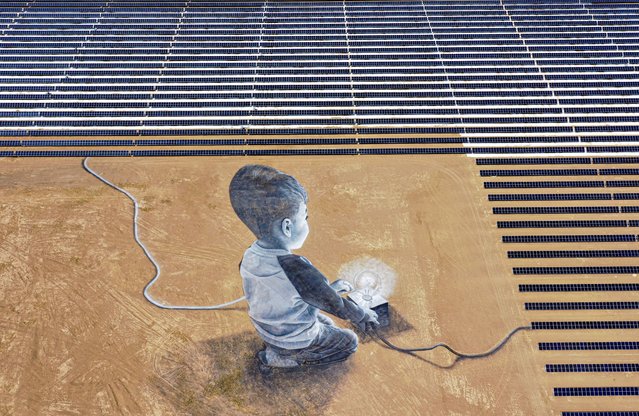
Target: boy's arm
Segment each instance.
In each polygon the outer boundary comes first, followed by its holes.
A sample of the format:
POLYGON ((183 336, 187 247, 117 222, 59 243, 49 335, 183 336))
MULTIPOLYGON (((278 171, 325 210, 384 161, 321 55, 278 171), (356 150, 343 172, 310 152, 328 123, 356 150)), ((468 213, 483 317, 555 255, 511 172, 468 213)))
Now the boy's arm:
POLYGON ((330 287, 327 280, 323 274, 302 257, 294 255, 286 255, 284 256, 278 256, 278 261, 287 276, 304 301, 317 308, 343 319, 349 320, 357 325, 368 317, 366 311, 348 299, 344 299, 338 295, 334 289, 330 287))

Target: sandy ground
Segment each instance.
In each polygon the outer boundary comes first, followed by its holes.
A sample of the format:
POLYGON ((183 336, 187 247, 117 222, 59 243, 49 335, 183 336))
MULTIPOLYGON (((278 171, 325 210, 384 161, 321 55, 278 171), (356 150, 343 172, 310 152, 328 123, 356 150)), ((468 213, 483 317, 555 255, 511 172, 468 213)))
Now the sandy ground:
MULTIPOLYGON (((141 295, 154 270, 132 238, 132 203, 82 170, 80 159, 0 159, 0 374, 0 414, 33 415, 543 415, 560 414, 536 348, 534 333, 517 334, 508 345, 490 359, 456 361, 446 352, 422 353, 423 361, 384 348, 364 338, 357 353, 343 365, 263 378, 256 370, 252 356, 262 346, 249 321, 244 303, 230 311, 164 311, 151 306, 141 295)), ((134 194, 141 202, 141 235, 165 271, 151 294, 166 303, 199 305, 220 303, 243 295, 237 265, 252 236, 233 214, 226 191, 233 173, 245 163, 267 163, 297 177, 309 190, 310 237, 299 253, 306 256, 328 276, 335 277, 342 265, 366 255, 381 260, 398 272, 397 288, 390 299, 396 325, 389 338, 401 346, 425 345, 444 340, 463 351, 473 352, 488 349, 510 329, 528 323, 511 270, 473 160, 461 156, 369 157, 203 158, 92 159, 92 167, 134 194)))

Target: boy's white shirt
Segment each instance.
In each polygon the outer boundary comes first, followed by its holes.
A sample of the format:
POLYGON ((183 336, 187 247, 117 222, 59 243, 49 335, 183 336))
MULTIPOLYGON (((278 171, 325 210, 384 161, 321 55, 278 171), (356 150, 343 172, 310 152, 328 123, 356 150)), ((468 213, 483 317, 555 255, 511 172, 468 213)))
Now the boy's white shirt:
POLYGON ((249 315, 258 333, 264 341, 275 346, 288 349, 296 349, 308 347, 317 336, 320 329, 317 319, 318 309, 304 302, 278 262, 277 257, 292 254, 288 251, 283 249, 265 249, 254 243, 245 251, 240 268, 245 296, 249 305, 249 315))

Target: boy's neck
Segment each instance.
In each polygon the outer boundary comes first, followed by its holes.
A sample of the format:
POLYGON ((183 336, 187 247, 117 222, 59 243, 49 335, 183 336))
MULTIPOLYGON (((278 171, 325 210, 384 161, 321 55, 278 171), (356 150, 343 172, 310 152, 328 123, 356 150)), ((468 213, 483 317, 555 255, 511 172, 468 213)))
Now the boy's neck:
POLYGON ((281 244, 280 242, 276 241, 272 241, 261 239, 256 240, 256 244, 260 247, 264 249, 277 249, 289 251, 288 248, 281 244))

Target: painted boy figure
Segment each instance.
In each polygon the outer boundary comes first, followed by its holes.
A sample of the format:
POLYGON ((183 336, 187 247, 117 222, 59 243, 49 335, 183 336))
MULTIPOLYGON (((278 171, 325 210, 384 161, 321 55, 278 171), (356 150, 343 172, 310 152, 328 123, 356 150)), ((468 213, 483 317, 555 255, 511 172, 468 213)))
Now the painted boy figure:
POLYGON ((258 239, 245 252, 240 267, 244 290, 249 306, 249 316, 266 347, 257 354, 261 365, 268 367, 296 367, 304 365, 320 365, 343 361, 356 351, 358 343, 357 335, 351 330, 338 328, 329 316, 321 314, 320 310, 351 322, 364 331, 368 323, 377 324, 375 312, 364 309, 338 294, 352 290, 349 283, 339 279, 329 285, 328 280, 306 258, 292 254, 291 250, 300 249, 309 233, 307 218, 307 193, 300 183, 294 178, 268 166, 248 165, 240 169, 231 181, 229 192, 232 206, 239 217, 258 239))

